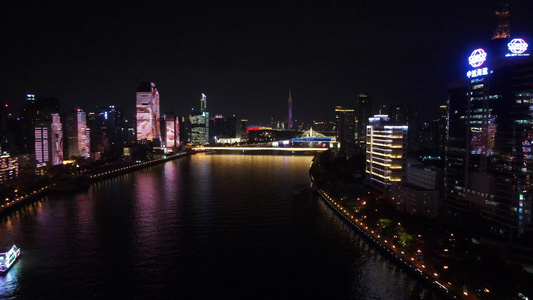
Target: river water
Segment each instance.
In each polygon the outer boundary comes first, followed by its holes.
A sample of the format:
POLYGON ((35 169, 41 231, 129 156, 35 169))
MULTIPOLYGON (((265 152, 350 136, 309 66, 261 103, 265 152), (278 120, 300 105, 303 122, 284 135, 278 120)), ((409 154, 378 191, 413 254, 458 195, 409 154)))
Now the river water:
POLYGON ((368 245, 315 195, 294 198, 292 191, 308 184, 308 171, 312 156, 234 155, 197 154, 93 184, 87 192, 47 196, 0 218, 0 246, 5 248, 15 244, 22 249, 22 256, 5 276, 0 277, 0 294, 2 299, 408 299, 433 298, 428 291, 368 245))

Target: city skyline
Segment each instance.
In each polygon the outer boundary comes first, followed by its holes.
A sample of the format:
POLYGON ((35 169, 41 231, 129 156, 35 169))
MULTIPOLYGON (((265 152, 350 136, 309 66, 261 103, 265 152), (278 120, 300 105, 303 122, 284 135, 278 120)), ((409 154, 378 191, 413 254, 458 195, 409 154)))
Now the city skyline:
MULTIPOLYGON (((161 112, 172 111, 178 115, 185 115, 193 108, 198 109, 198 95, 205 92, 210 98, 209 112, 249 119, 253 123, 268 123, 271 118, 282 120, 287 118, 287 90, 292 90, 294 120, 309 123, 315 120, 333 119, 336 104, 353 109, 357 93, 367 93, 375 99, 374 113, 378 104, 390 103, 416 106, 429 103, 436 109, 446 101, 447 83, 461 75, 465 55, 474 45, 490 39, 497 25, 496 1, 409 4, 362 1, 356 3, 313 1, 304 6, 285 2, 185 2, 171 4, 159 2, 150 5, 138 3, 113 3, 108 5, 71 3, 60 5, 7 3, 3 18, 8 42, 1 49, 5 61, 1 69, 0 100, 17 109, 24 102, 26 93, 60 98, 62 111, 79 106, 88 111, 94 108, 86 105, 115 105, 124 109, 127 116, 133 116, 135 110, 134 97, 139 82, 151 81, 156 83, 161 93, 161 112)), ((511 1, 511 35, 527 38, 533 22, 527 15, 533 5, 525 1, 511 1)))

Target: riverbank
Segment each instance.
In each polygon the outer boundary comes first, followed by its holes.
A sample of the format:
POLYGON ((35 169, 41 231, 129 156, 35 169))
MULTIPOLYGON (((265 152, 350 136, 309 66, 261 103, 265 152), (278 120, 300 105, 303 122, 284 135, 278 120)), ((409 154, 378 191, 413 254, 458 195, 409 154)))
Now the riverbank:
POLYGON ((399 250, 390 242, 380 236, 377 231, 371 229, 365 221, 358 218, 346 210, 339 202, 334 199, 323 190, 317 188, 317 191, 323 201, 336 213, 348 223, 368 242, 383 254, 397 264, 401 268, 414 276, 420 280, 429 288, 436 292, 441 297, 449 299, 454 299, 458 298, 465 299, 478 299, 470 296, 462 295, 452 289, 445 283, 438 281, 439 274, 434 272, 432 274, 425 265, 417 262, 415 254, 411 255, 403 251, 399 250))
POLYGON ((438 218, 431 219, 411 214, 399 212, 385 195, 377 193, 364 183, 364 155, 358 158, 354 155, 351 162, 343 156, 332 153, 322 153, 315 157, 309 171, 311 181, 319 192, 322 199, 360 230, 378 249, 382 249, 407 270, 413 270, 416 275, 433 286, 438 285, 440 290, 448 290, 450 294, 463 299, 524 299, 523 295, 533 295, 532 276, 520 266, 504 260, 492 249, 480 243, 478 239, 438 218))
MULTIPOLYGON (((131 164, 125 163, 110 165, 93 170, 88 171, 84 174, 91 183, 128 173, 146 168, 189 155, 191 154, 187 152, 181 152, 176 154, 167 156, 163 158, 140 163, 135 163, 131 164)), ((31 192, 26 195, 14 198, 7 201, 0 206, 0 215, 13 210, 29 202, 47 194, 53 190, 55 183, 43 187, 37 190, 31 192)))

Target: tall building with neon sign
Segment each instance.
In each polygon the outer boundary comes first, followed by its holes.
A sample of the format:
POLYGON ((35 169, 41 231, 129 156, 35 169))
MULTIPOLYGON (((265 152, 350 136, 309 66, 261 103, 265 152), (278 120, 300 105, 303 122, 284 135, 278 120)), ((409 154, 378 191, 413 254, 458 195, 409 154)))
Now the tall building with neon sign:
POLYGON ((463 61, 464 68, 459 72, 461 76, 449 84, 448 92, 448 107, 445 176, 446 198, 443 213, 458 225, 504 249, 509 258, 519 261, 533 263, 533 224, 532 219, 533 177, 533 60, 530 54, 529 39, 525 37, 511 37, 508 24, 500 23, 492 40, 480 45, 476 45, 465 51, 464 56, 456 58, 463 61))

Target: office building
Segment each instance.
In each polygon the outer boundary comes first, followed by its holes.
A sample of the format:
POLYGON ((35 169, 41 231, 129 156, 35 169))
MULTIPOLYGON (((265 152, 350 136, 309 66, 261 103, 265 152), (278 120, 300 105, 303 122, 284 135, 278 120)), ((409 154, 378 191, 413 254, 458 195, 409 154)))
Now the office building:
POLYGON ((67 133, 68 145, 67 158, 71 159, 72 157, 90 158, 90 131, 87 125, 86 114, 82 109, 77 108, 69 113, 67 117, 67 133))
POLYGON ((192 145, 208 145, 210 136, 209 129, 209 112, 206 111, 206 95, 202 93, 202 96, 200 102, 200 111, 194 111, 189 115, 190 131, 190 141, 192 145))
POLYGON ((422 163, 411 158, 405 165, 405 180, 401 182, 396 182, 391 185, 391 195, 390 200, 397 210, 411 214, 424 216, 430 218, 436 218, 439 214, 439 208, 443 178, 442 170, 434 166, 424 167, 422 163))
POLYGON ((177 146, 177 141, 179 134, 179 133, 176 126, 179 126, 176 121, 176 116, 172 113, 165 113, 163 116, 164 123, 162 125, 162 130, 164 143, 163 144, 167 149, 172 150, 177 146))
POLYGON ((366 179, 368 183, 377 190, 384 193, 389 191, 392 182, 401 182, 404 175, 404 165, 406 160, 407 136, 408 126, 394 123, 390 121, 387 115, 376 115, 373 117, 369 118, 369 123, 366 134, 366 171, 367 175, 366 179))
POLYGON ((54 113, 50 115, 50 122, 41 122, 36 124, 34 128, 34 133, 35 153, 37 162, 44 163, 49 166, 63 164, 63 132, 59 114, 54 113))
POLYGON ((21 154, 31 154, 35 153, 35 138, 34 132, 36 124, 51 122, 50 116, 54 113, 59 113, 59 101, 57 98, 41 97, 37 97, 33 94, 27 94, 25 102, 21 109, 20 116, 20 120, 19 120, 16 128, 11 128, 18 133, 14 136, 14 142, 16 145, 16 153, 21 154))
POLYGON ((495 244, 513 259, 533 263, 533 225, 531 216, 533 195, 532 177, 533 173, 533 84, 533 63, 528 43, 524 38, 500 38, 499 33, 494 39, 471 49, 464 57, 457 58, 465 62, 462 76, 449 84, 448 103, 448 137, 445 170, 446 198, 446 213, 458 225, 478 235, 487 244, 495 244))
POLYGON ((336 136, 341 148, 346 148, 351 146, 355 144, 355 136, 356 134, 355 129, 356 127, 354 109, 347 109, 340 106, 335 107, 336 119, 336 136))
POLYGON ((364 144, 366 140, 366 128, 368 124, 368 121, 371 116, 372 105, 372 101, 369 95, 365 93, 361 93, 356 96, 354 115, 355 113, 356 131, 356 139, 357 143, 361 145, 364 149, 364 144))

